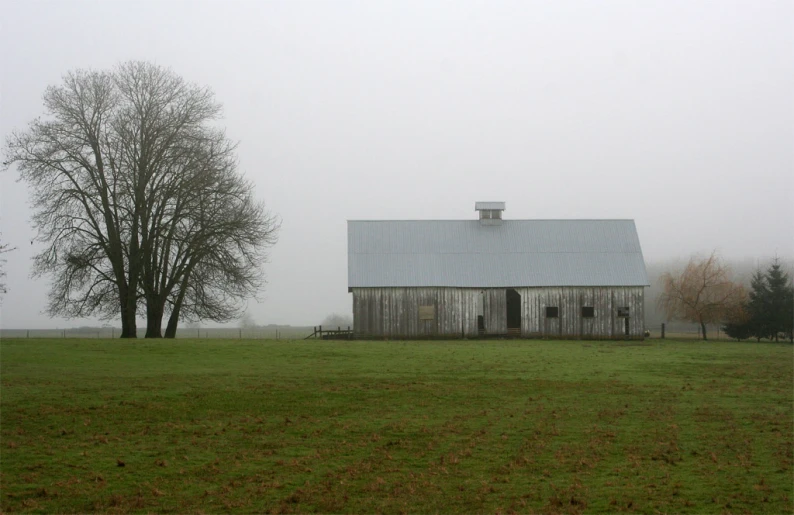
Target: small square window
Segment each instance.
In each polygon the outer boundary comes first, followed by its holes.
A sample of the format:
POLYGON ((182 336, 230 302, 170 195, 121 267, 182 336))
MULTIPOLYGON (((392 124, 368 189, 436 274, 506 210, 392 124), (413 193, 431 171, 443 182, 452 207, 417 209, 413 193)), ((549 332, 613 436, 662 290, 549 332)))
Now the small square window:
POLYGON ((558 318, 559 314, 559 310, 557 306, 553 307, 546 307, 546 318, 558 318))
POLYGON ((594 316, 594 307, 590 306, 586 306, 582 307, 582 317, 585 318, 593 318, 594 316))
POLYGON ((419 320, 435 320, 435 305, 428 305, 426 306, 419 306, 419 320))
POLYGON ((620 317, 628 317, 630 316, 630 312, 629 307, 619 307, 617 310, 617 316, 620 317))

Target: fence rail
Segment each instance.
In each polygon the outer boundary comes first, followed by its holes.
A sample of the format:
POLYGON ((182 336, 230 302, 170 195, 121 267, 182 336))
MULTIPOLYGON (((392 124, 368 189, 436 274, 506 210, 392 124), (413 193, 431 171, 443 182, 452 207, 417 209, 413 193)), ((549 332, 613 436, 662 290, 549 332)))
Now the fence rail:
POLYGON ((317 338, 327 340, 348 340, 353 338, 354 333, 349 326, 345 329, 338 327, 335 329, 323 329, 322 325, 312 328, 314 329, 312 333, 304 338, 305 339, 317 338))

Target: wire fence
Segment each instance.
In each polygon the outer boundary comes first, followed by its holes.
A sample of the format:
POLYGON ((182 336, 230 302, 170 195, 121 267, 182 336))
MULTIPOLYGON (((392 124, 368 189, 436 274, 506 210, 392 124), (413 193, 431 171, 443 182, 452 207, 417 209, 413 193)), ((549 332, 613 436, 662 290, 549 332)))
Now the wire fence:
MULTIPOLYGON (((266 327, 251 328, 185 328, 177 330, 176 338, 181 339, 301 339, 311 334, 313 330, 311 326, 304 327, 296 326, 266 327)), ((9 338, 26 338, 35 339, 58 338, 97 339, 109 339, 118 338, 121 332, 120 328, 101 328, 44 329, 0 329, 0 339, 9 338)), ((140 339, 145 336, 145 329, 140 328, 137 335, 140 339)))
MULTIPOLYGON (((703 339, 702 330, 699 324, 690 324, 676 322, 672 323, 658 324, 655 326, 647 326, 650 333, 650 338, 661 338, 663 332, 665 338, 672 339, 689 339, 696 340, 703 339), (664 329, 661 328, 664 324, 664 329)), ((730 341, 733 338, 728 337, 722 329, 721 325, 715 324, 706 325, 706 333, 708 340, 730 341)))

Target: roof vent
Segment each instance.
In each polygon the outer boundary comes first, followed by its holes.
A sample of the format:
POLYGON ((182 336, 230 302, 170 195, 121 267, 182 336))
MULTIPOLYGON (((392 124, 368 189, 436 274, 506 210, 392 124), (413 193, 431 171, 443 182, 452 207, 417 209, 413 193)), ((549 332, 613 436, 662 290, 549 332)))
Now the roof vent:
POLYGON ((481 225, 501 225, 502 219, 502 213, 505 209, 505 202, 475 202, 475 210, 479 212, 479 218, 481 225))

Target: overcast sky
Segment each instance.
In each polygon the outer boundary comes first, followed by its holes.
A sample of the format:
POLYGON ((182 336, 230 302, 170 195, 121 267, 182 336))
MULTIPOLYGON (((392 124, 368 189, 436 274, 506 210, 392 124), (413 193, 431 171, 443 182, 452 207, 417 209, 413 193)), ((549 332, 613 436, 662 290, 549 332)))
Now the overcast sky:
MULTIPOLYGON (((240 168, 256 185, 257 193, 284 221, 268 265, 269 288, 248 308, 258 323, 317 324, 330 312, 350 313, 352 300, 347 291, 346 219, 470 219, 475 200, 506 200, 505 218, 635 218, 647 263, 717 250, 728 259, 794 254, 794 3, 790 1, 552 1, 483 2, 371 1, 189 1, 0 1, 0 136, 42 114, 41 94, 74 68, 105 69, 127 59, 147 60, 168 67, 188 80, 211 87, 225 108, 224 124, 231 138, 239 141, 240 168)), ((35 252, 26 189, 14 169, 0 176, 0 228, 3 240, 19 248, 7 255, 8 289, 2 308, 2 327, 49 327, 92 324, 96 321, 49 319, 44 313, 48 280, 30 280, 30 258, 35 252)))

